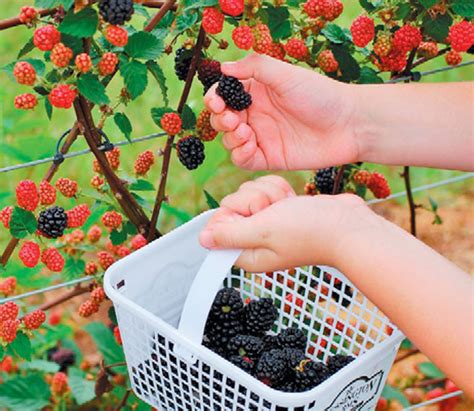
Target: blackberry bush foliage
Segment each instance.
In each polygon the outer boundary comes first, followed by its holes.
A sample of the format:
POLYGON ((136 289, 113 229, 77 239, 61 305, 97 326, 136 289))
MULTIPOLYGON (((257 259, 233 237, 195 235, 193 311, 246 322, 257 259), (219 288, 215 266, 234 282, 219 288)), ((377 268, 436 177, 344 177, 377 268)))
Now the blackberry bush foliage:
MULTIPOLYGON (((99 363, 83 362, 74 344, 70 316, 62 313, 59 305, 66 300, 77 309, 73 319, 107 318, 102 314, 110 308, 101 286, 104 270, 162 234, 156 223, 161 208, 180 222, 188 218, 187 214, 173 208, 172 195, 166 186, 172 160, 196 175, 196 181, 203 181, 198 169, 207 165, 212 172, 218 165, 213 146, 217 136, 210 113, 204 109, 202 100, 186 104, 191 86, 203 94, 213 86, 232 111, 251 111, 254 97, 239 80, 221 75, 220 62, 227 59, 225 50, 260 53, 311 69, 345 83, 380 83, 392 77, 414 76, 422 63, 434 59, 442 65, 458 65, 473 51, 474 37, 472 1, 361 1, 358 16, 346 26, 339 24, 345 3, 338 0, 275 1, 271 2, 226 0, 164 2, 168 12, 162 13, 141 0, 38 0, 19 9, 16 18, 1 26, 22 25, 31 39, 19 50, 18 58, 3 69, 21 90, 10 104, 18 110, 32 110, 53 120, 55 111, 70 111, 80 123, 64 135, 70 143, 81 133, 95 157, 88 172, 90 185, 81 187, 71 177, 63 174, 60 165, 70 144, 65 145, 49 172, 41 179, 15 180, 15 193, 0 200, 1 238, 11 238, 0 258, 0 296, 12 296, 57 282, 91 276, 90 281, 56 297, 47 297, 39 311, 23 299, 19 305, 0 304, 0 398, 5 399, 20 386, 40 387, 47 395, 35 397, 35 408, 74 409, 99 405, 105 409, 117 408, 127 391, 123 368, 112 372, 99 363), (120 149, 102 132, 112 127, 130 141, 140 120, 127 117, 127 106, 136 103, 144 93, 153 93, 156 106, 140 112, 150 115, 158 130, 167 135, 154 146, 143 149, 132 164, 121 164, 120 149), (22 366, 21 361, 35 360, 35 367, 22 366), (170 90, 177 77, 180 90, 170 90), (112 79, 120 87, 107 88, 112 79), (63 354, 47 355, 53 348, 63 354), (47 13, 38 11, 51 6, 47 13)), ((288 392, 307 389, 349 360, 336 358, 325 367, 300 359, 305 347, 304 335, 293 329, 276 336, 268 333, 276 316, 273 304, 264 299, 243 305, 229 289, 208 320, 204 344, 245 370, 288 392)), ((304 189, 307 194, 331 194, 344 191, 385 199, 392 192, 384 175, 362 164, 352 164, 316 171, 304 189)), ((94 338, 107 364, 121 363, 123 355, 113 309, 107 321, 85 324, 86 331, 94 338)), ((27 394, 25 404, 14 403, 17 408, 28 409, 33 404, 27 394)), ((300 307, 298 298, 288 294, 288 303, 300 307)), ((345 302, 351 290, 342 290, 338 298, 345 302)), ((214 207, 217 202, 206 192, 207 202, 214 207)), ((127 400, 130 407, 137 408, 136 398, 127 400)))

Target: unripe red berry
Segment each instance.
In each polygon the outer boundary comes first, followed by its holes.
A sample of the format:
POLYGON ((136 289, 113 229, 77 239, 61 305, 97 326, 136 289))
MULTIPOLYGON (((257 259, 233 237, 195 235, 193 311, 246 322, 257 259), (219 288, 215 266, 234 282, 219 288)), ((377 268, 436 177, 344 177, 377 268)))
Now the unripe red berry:
POLYGON ((92 301, 98 304, 100 304, 106 299, 106 295, 104 290, 103 287, 99 286, 98 286, 91 292, 91 296, 90 297, 92 301))
POLYGON ((339 67, 339 65, 333 54, 334 53, 330 50, 323 50, 318 56, 317 61, 318 65, 324 73, 332 73, 337 71, 339 67))
POLYGON ((26 110, 30 110, 35 108, 38 103, 37 97, 34 95, 30 93, 25 93, 15 97, 14 102, 14 107, 17 109, 26 110))
POLYGON ((453 66, 459 65, 462 61, 462 55, 458 52, 454 50, 450 50, 445 56, 445 60, 448 65, 453 66))
POLYGON ((46 319, 46 315, 44 311, 39 309, 38 309, 26 315, 23 319, 26 328, 32 330, 38 329, 44 322, 46 319))
POLYGON ((8 344, 13 342, 16 338, 17 332, 20 322, 19 320, 6 320, 1 324, 0 329, 0 342, 3 341, 3 342, 8 344))
POLYGON ((391 71, 398 72, 402 71, 405 67, 407 63, 406 53, 398 51, 398 49, 392 48, 390 52, 385 56, 381 56, 380 60, 381 66, 382 71, 391 71))
POLYGON ((11 217, 13 210, 13 206, 5 206, 0 212, 0 220, 3 224, 5 228, 9 229, 9 225, 11 218, 11 217))
POLYGON ((197 119, 196 126, 196 130, 199 138, 203 141, 211 141, 215 139, 218 133, 211 125, 210 119, 211 117, 211 112, 205 108, 199 115, 197 119))
POLYGON ((19 17, 19 21, 23 24, 31 25, 30 24, 36 19, 38 14, 35 8, 30 6, 23 6, 20 11, 19 17))
POLYGON ((28 62, 24 61, 21 61, 16 63, 13 70, 13 74, 16 80, 20 84, 33 86, 36 80, 36 72, 34 67, 28 62))
POLYGON ((298 60, 302 60, 306 58, 308 55, 308 49, 304 41, 300 39, 295 38, 291 38, 293 39, 288 40, 284 47, 286 52, 289 56, 294 58, 298 60))
POLYGON ((71 179, 67 178, 59 178, 56 183, 55 185, 56 187, 62 195, 68 198, 74 197, 76 194, 78 189, 78 185, 77 182, 71 179))
POLYGON ((102 188, 105 182, 103 178, 98 175, 94 175, 91 179, 90 183, 93 188, 100 191, 102 188))
POLYGON ((81 53, 77 55, 75 59, 75 63, 77 70, 81 72, 82 73, 86 73, 91 70, 92 66, 92 61, 90 57, 87 53, 81 53))
POLYGON ((86 318, 89 317, 95 313, 97 313, 99 309, 99 304, 91 300, 86 300, 86 301, 82 303, 78 310, 78 314, 82 317, 86 318))
POLYGON ((403 53, 406 53, 419 46, 422 40, 421 32, 419 28, 413 26, 406 24, 396 31, 394 35, 393 44, 392 42, 393 47, 403 53))
POLYGON ((383 174, 374 171, 371 175, 369 180, 367 184, 367 188, 371 191, 376 198, 385 198, 389 196, 391 192, 388 182, 383 174))
POLYGON ((8 374, 14 371, 13 359, 11 356, 7 355, 0 362, 0 371, 1 371, 8 374))
POLYGON ((94 243, 100 240, 102 233, 102 229, 97 225, 93 225, 89 230, 87 234, 88 240, 92 243, 94 243))
POLYGON ((252 48, 254 41, 254 36, 250 27, 246 25, 234 28, 232 34, 232 38, 236 46, 241 49, 245 50, 249 50, 252 48))
POLYGON ((324 15, 324 18, 329 21, 333 21, 334 20, 341 15, 344 9, 344 6, 342 2, 338 0, 331 0, 331 5, 324 15))
POLYGON ((438 55, 439 51, 437 43, 433 41, 428 41, 426 42, 422 42, 417 50, 417 54, 422 57, 431 58, 435 57, 438 55))
POLYGON ((33 181, 29 180, 23 180, 17 185, 16 189, 16 193, 17 203, 20 207, 30 211, 34 211, 38 205, 39 201, 39 196, 38 191, 36 185, 33 181))
POLYGON ((446 393, 444 389, 440 387, 436 387, 428 392, 426 395, 426 400, 430 400, 441 397, 442 396, 446 393))
POLYGON ((333 5, 331 0, 307 0, 303 6, 304 10, 308 16, 312 18, 323 17, 332 17, 332 9, 333 5))
POLYGON ((56 191, 55 187, 50 184, 47 180, 42 180, 39 186, 39 200, 41 205, 52 205, 56 200, 56 191))
POLYGON ((86 204, 80 204, 67 211, 66 212, 68 218, 67 223, 67 228, 78 228, 85 224, 85 223, 91 214, 90 207, 86 204))
POLYGON ((129 248, 124 245, 120 245, 115 249, 115 253, 118 257, 122 258, 128 256, 131 252, 129 248))
POLYGON ((110 229, 115 229, 119 228, 122 223, 122 215, 115 211, 107 211, 102 217, 102 222, 104 226, 110 229))
POLYGON ((141 234, 137 234, 132 238, 130 243, 131 247, 133 250, 137 250, 143 247, 147 244, 147 241, 145 237, 141 234))
POLYGON ((59 324, 61 320, 62 315, 61 311, 56 310, 49 313, 49 316, 48 323, 53 326, 59 324))
POLYGON ((113 170, 117 170, 119 168, 120 164, 120 148, 116 146, 110 151, 106 152, 106 156, 108 161, 110 165, 113 170))
POLYGON ((244 11, 244 0, 219 0, 219 5, 223 13, 230 16, 236 17, 241 15, 244 11))
POLYGON ((174 135, 178 134, 181 130, 182 126, 182 121, 180 115, 177 113, 169 112, 171 113, 165 113, 162 117, 160 121, 161 126, 166 133, 170 135, 174 135))
POLYGON ((359 170, 354 174, 353 178, 354 182, 360 185, 366 185, 369 183, 371 176, 370 172, 366 170, 359 170))
POLYGON ((140 153, 135 162, 134 166, 134 170, 137 175, 146 175, 154 163, 155 161, 154 155, 152 151, 151 150, 147 150, 142 153, 140 153))
POLYGON ((463 21, 452 25, 449 30, 448 41, 451 45, 452 49, 458 52, 466 52, 474 43, 474 26, 471 22, 467 21, 463 21))
POLYGON ((17 282, 16 277, 11 276, 4 279, 4 280, 0 282, 0 293, 7 297, 14 294, 16 288, 17 282))
POLYGON ((123 344, 119 328, 118 326, 115 326, 113 332, 115 339, 118 345, 122 345, 123 344))
POLYGON ((41 252, 40 247, 36 242, 28 240, 23 243, 20 248, 19 253, 19 257, 20 259, 26 267, 31 268, 35 267, 39 261, 41 252))
POLYGON ((12 321, 16 319, 19 313, 19 309, 18 305, 14 302, 10 301, 0 305, 0 324, 7 321, 12 321))
POLYGON ((65 393, 69 391, 68 380, 67 376, 65 373, 61 372, 57 372, 53 377, 51 383, 51 393, 55 396, 61 396, 65 394, 65 393))
POLYGON ((126 29, 122 27, 118 26, 111 25, 106 28, 105 32, 105 36, 108 42, 117 47, 125 47, 128 42, 128 33, 126 29))
POLYGON ((208 7, 203 10, 202 25, 203 29, 209 34, 219 34, 223 30, 224 20, 224 15, 216 8, 212 7, 208 7))
POLYGON ((379 32, 377 39, 374 45, 374 52, 377 56, 381 57, 383 56, 387 56, 391 50, 392 45, 392 41, 390 35, 386 33, 382 32, 379 32))
POLYGON ((354 44, 359 47, 365 47, 374 39, 375 33, 375 27, 373 19, 372 19, 367 16, 361 15, 354 20, 350 28, 354 44))
POLYGON ((85 269, 85 271, 84 271, 86 275, 95 275, 98 271, 98 267, 96 263, 94 262, 87 262, 85 269))
POLYGON ((52 106, 59 108, 69 109, 72 105, 77 95, 77 90, 71 88, 71 86, 66 84, 60 84, 53 88, 50 93, 48 98, 52 106))
POLYGON ((253 50, 256 52, 262 54, 267 54, 273 44, 273 40, 268 26, 262 23, 254 25, 253 32, 254 37, 253 50))
POLYGON ((55 26, 51 25, 46 25, 35 30, 33 40, 35 46, 42 51, 47 51, 52 50, 55 45, 60 42, 61 38, 60 32, 56 28, 55 26))
POLYGON ((69 65, 70 62, 73 57, 73 50, 61 43, 57 43, 53 48, 50 55, 51 62, 56 66, 60 68, 63 68, 69 65))
POLYGON ((284 47, 282 43, 277 42, 273 42, 269 48, 266 53, 267 55, 279 60, 285 60, 286 52, 284 47))
POLYGON ((65 262, 64 258, 55 247, 51 247, 44 250, 41 255, 41 260, 43 264, 45 264, 48 269, 53 272, 60 272, 64 269, 65 262))
POLYGON ((115 261, 114 257, 108 252, 106 251, 100 251, 97 255, 99 262, 100 266, 105 270, 109 268, 115 261))
POLYGON ((113 74, 119 61, 117 55, 111 52, 108 52, 103 54, 101 59, 98 64, 98 68, 100 75, 104 76, 113 74))

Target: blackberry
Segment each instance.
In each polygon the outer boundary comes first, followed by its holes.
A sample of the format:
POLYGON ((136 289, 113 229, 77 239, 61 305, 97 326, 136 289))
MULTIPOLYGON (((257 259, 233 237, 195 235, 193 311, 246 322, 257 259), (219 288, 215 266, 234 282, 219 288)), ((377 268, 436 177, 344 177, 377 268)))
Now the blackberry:
POLYGON ((343 368, 350 363, 355 360, 355 358, 351 356, 346 356, 341 354, 337 354, 335 355, 330 357, 327 362, 327 368, 330 376, 334 374, 338 371, 343 368))
POLYGON ((259 379, 266 384, 272 386, 277 386, 283 382, 289 374, 290 370, 285 352, 276 348, 267 352, 264 352, 257 364, 256 369, 256 374, 259 379))
POLYGON ((204 86, 204 92, 206 93, 213 84, 219 81, 222 74, 221 71, 221 65, 219 61, 214 60, 210 59, 207 59, 202 61, 198 69, 198 78, 204 86))
POLYGON ((231 338, 243 333, 243 328, 242 323, 238 320, 220 321, 216 321, 212 319, 208 319, 205 329, 205 334, 206 340, 204 345, 213 351, 224 357, 228 357, 227 348, 231 338))
POLYGON ((237 111, 242 111, 248 108, 252 103, 252 99, 250 94, 246 92, 243 85, 239 80, 234 77, 228 76, 222 76, 220 80, 216 91, 219 96, 222 97, 226 104, 228 106, 237 111))
POLYGON ((202 164, 205 158, 204 145, 200 139, 194 136, 190 135, 189 136, 181 138, 176 145, 178 157, 181 163, 189 170, 195 169, 202 164))
POLYGON ((278 348, 277 341, 277 335, 269 334, 267 334, 263 336, 262 339, 264 346, 264 350, 262 351, 268 351, 275 348, 278 348))
POLYGON ((229 361, 246 372, 250 374, 253 374, 255 364, 254 363, 251 359, 247 357, 243 357, 239 355, 236 355, 229 357, 229 361))
POLYGON ((59 371, 63 372, 67 370, 67 368, 75 364, 76 358, 74 351, 64 348, 55 348, 48 350, 47 355, 48 360, 57 363, 60 367, 59 371))
MULTIPOLYGON (((177 48, 174 61, 175 63, 175 72, 177 76, 180 80, 185 81, 187 77, 192 60, 194 52, 194 48, 189 48, 182 47, 178 49, 177 48)), ((201 59, 204 56, 201 52, 201 59)))
POLYGON ((209 316, 219 321, 234 319, 238 319, 242 316, 244 309, 244 305, 241 297, 239 292, 235 289, 230 287, 226 287, 219 290, 215 297, 209 313, 209 316))
POLYGON ((303 361, 307 360, 307 359, 304 352, 298 349, 292 348, 284 348, 283 351, 285 353, 289 367, 293 369, 296 369, 301 363, 303 361))
POLYGON ((330 374, 327 368, 323 363, 319 362, 315 362, 308 360, 303 362, 296 368, 295 379, 296 388, 298 392, 306 391, 311 389, 315 387, 324 381, 329 378, 330 374))
POLYGON ((99 0, 99 11, 104 20, 109 23, 113 25, 123 25, 125 22, 130 20, 134 11, 133 0, 99 0))
POLYGON ((277 345, 281 348, 293 348, 298 349, 302 351, 306 351, 307 339, 306 335, 301 329, 293 328, 287 328, 277 335, 277 345))
POLYGON ((321 169, 316 172, 315 181, 316 179, 316 185, 318 189, 321 194, 332 194, 333 192, 336 175, 336 167, 329 167, 321 169))
POLYGON ((38 230, 42 233, 49 238, 56 238, 61 237, 64 233, 64 231, 67 227, 67 222, 68 218, 67 215, 62 207, 55 206, 48 208, 40 213, 38 219, 38 230))
POLYGON ((248 334, 255 335, 261 335, 270 330, 278 316, 277 308, 275 307, 272 299, 268 298, 262 298, 258 300, 252 300, 245 306, 244 313, 244 324, 248 334))
POLYGON ((296 392, 297 392, 297 389, 295 381, 290 380, 288 381, 289 380, 285 381, 279 385, 275 387, 277 390, 289 393, 296 392))
POLYGON ((259 338, 255 336, 245 335, 238 335, 230 339, 227 349, 229 355, 237 355, 250 358, 252 360, 258 360, 264 348, 263 341, 259 338))

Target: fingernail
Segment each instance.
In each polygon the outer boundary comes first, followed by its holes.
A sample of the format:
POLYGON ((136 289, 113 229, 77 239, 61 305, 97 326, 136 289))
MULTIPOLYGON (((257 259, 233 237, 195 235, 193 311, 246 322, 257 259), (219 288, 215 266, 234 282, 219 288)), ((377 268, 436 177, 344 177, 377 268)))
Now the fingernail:
POLYGON ((215 247, 214 237, 212 231, 208 229, 205 230, 200 233, 200 242, 202 246, 209 249, 215 247))

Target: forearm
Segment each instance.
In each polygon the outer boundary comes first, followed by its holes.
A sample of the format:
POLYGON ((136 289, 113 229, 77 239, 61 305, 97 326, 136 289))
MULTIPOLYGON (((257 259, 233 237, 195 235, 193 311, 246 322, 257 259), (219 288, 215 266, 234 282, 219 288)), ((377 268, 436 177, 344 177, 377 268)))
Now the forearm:
POLYGON ((472 367, 474 363, 474 352, 473 310, 474 288, 472 278, 433 250, 398 227, 376 216, 380 219, 374 228, 349 236, 350 246, 346 243, 341 245, 345 251, 340 261, 336 266, 349 277, 360 290, 373 302, 429 357, 454 381, 471 396, 474 396, 474 380, 472 367))
POLYGON ((395 165, 409 165, 468 170, 474 170, 474 82, 458 83, 403 84, 379 86, 375 85, 353 86, 358 103, 355 124, 356 139, 359 146, 359 161, 363 161, 395 165))

